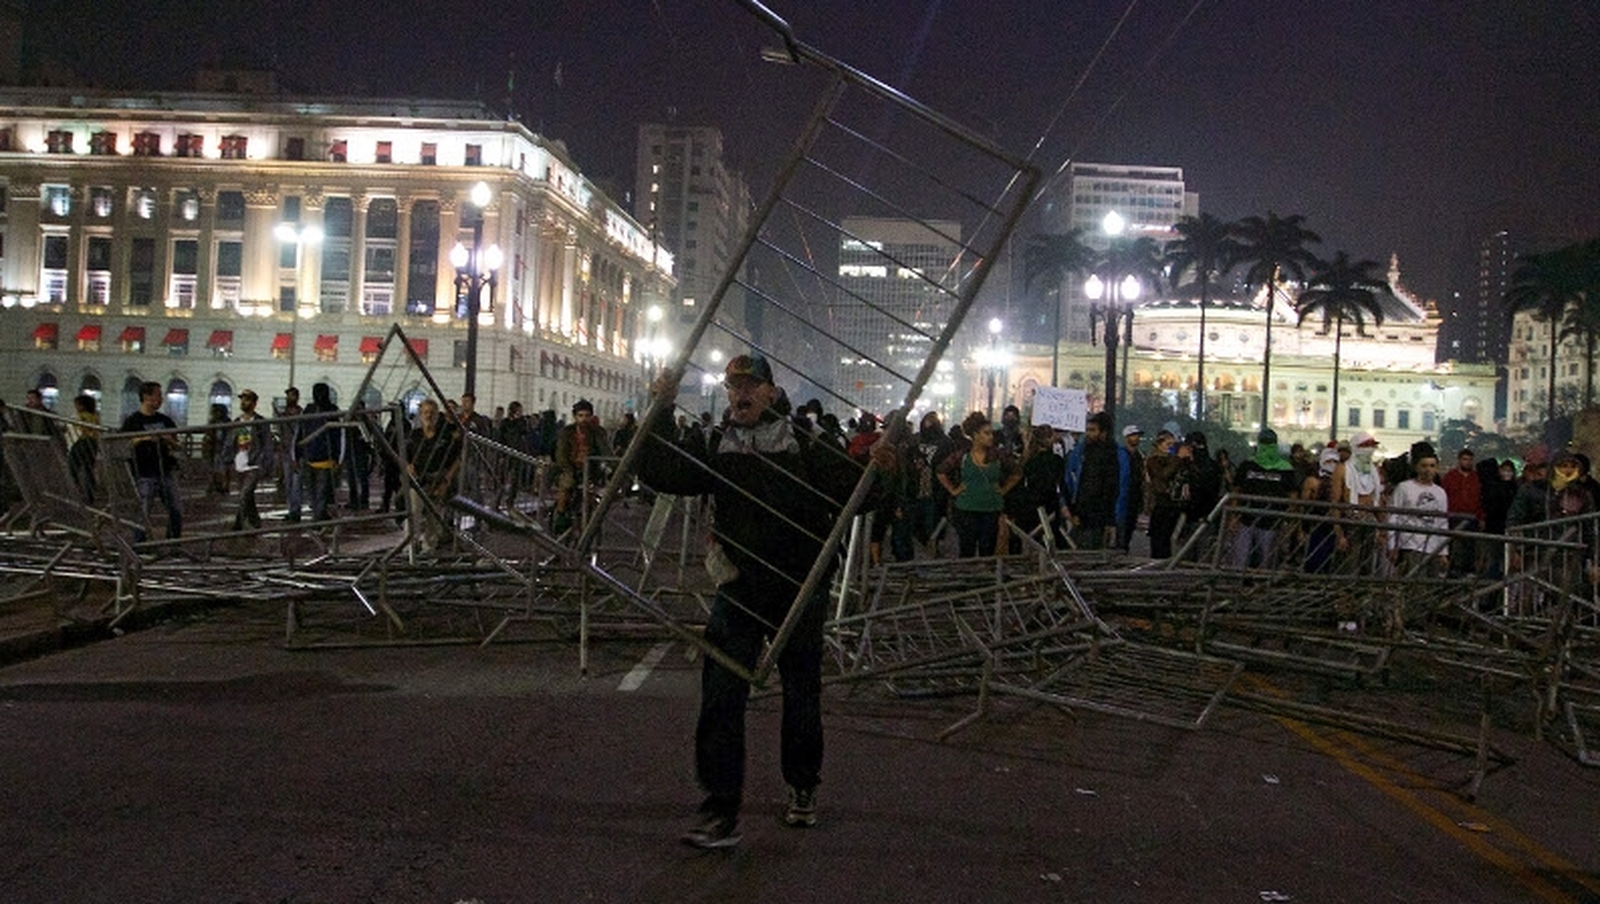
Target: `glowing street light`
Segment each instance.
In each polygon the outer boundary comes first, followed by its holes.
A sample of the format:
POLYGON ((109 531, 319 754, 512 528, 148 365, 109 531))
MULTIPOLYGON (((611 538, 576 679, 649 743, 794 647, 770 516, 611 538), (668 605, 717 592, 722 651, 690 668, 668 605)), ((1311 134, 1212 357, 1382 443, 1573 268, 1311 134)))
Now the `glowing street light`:
POLYGON ((482 246, 485 209, 492 199, 492 191, 486 183, 480 181, 471 188, 470 197, 475 213, 472 218, 473 238, 470 250, 458 241, 448 256, 456 272, 456 290, 458 299, 464 294, 466 299, 467 337, 464 388, 464 394, 476 395, 475 386, 476 379, 479 323, 483 287, 488 286, 491 292, 491 300, 497 272, 503 263, 503 255, 497 244, 491 244, 486 250, 482 246))

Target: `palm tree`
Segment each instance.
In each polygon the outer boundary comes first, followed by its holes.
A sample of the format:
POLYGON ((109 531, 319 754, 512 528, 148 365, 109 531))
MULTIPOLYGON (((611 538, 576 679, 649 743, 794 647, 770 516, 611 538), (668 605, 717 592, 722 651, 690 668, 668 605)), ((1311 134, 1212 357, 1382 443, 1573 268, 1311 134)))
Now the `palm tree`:
POLYGON ((1247 286, 1268 288, 1266 315, 1266 341, 1263 353, 1263 374, 1261 390, 1261 426, 1269 426, 1271 409, 1269 404, 1272 318, 1273 305, 1280 281, 1285 279, 1304 280, 1306 269, 1316 264, 1316 256, 1304 246, 1322 241, 1319 235, 1304 228, 1304 216, 1296 214, 1281 218, 1270 210, 1266 217, 1250 216, 1240 221, 1237 234, 1241 247, 1234 264, 1249 264, 1244 278, 1247 286))
POLYGON ((1082 230, 1075 228, 1064 234, 1036 234, 1030 237, 1023 250, 1024 286, 1030 288, 1038 281, 1044 281, 1046 296, 1052 300, 1053 318, 1052 323, 1055 351, 1052 357, 1051 386, 1059 384, 1059 344, 1061 336, 1062 286, 1070 277, 1083 275, 1092 268, 1096 257, 1096 252, 1082 241, 1082 230))
POLYGON ((1584 282, 1583 296, 1580 302, 1566 309, 1562 324, 1560 339, 1577 338, 1585 344, 1585 382, 1583 392, 1583 408, 1593 407, 1594 399, 1594 374, 1597 349, 1600 344, 1600 239, 1595 239, 1581 246, 1573 252, 1577 257, 1575 264, 1580 270, 1579 278, 1584 282))
POLYGON ((1222 221, 1211 214, 1202 214, 1198 217, 1183 217, 1173 226, 1181 237, 1165 244, 1163 257, 1171 287, 1176 291, 1185 275, 1192 271, 1195 285, 1200 292, 1199 346, 1197 360, 1197 395, 1196 418, 1203 421, 1206 413, 1205 346, 1207 338, 1206 318, 1211 286, 1231 269, 1241 247, 1235 237, 1236 224, 1222 221))
POLYGON ((1333 329, 1335 342, 1330 440, 1337 440, 1339 413, 1339 380, 1343 327, 1346 320, 1355 322, 1357 334, 1365 335, 1365 327, 1369 319, 1375 325, 1381 325, 1383 319, 1381 297, 1394 294, 1391 285, 1381 275, 1381 264, 1371 260, 1350 261, 1347 252, 1337 251, 1333 261, 1318 261, 1306 287, 1300 294, 1296 303, 1299 326, 1314 315, 1321 315, 1323 334, 1333 329))
POLYGON ((1554 422, 1556 415, 1556 369, 1561 323, 1569 305, 1581 304, 1593 285, 1593 280, 1587 271, 1593 268, 1584 245, 1574 244, 1546 253, 1529 253, 1521 256, 1503 298, 1508 318, 1521 311, 1530 311, 1536 319, 1547 321, 1550 325, 1550 354, 1547 370, 1549 379, 1546 398, 1546 424, 1554 422))

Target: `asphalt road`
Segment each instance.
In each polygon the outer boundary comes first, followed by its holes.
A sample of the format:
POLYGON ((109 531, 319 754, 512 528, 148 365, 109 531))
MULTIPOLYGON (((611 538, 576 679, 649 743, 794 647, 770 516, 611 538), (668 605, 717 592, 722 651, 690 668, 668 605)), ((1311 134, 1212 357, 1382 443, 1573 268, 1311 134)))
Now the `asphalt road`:
POLYGON ((970 710, 972 699, 905 701, 868 686, 830 688, 825 706, 828 748, 818 827, 800 831, 780 825, 776 698, 754 701, 744 842, 732 851, 698 852, 677 842, 699 799, 689 766, 698 666, 682 644, 639 638, 596 643, 587 679, 578 675, 576 646, 563 641, 448 647, 289 651, 280 648, 284 612, 263 603, 231 607, 0 669, 0 902, 451 902, 620 901, 1461 902, 1600 901, 1600 776, 1523 733, 1495 736, 1518 762, 1489 776, 1475 804, 1456 793, 1473 766, 1464 758, 1224 708, 1204 731, 1179 731, 1121 718, 1012 701, 943 743, 933 736, 970 710))

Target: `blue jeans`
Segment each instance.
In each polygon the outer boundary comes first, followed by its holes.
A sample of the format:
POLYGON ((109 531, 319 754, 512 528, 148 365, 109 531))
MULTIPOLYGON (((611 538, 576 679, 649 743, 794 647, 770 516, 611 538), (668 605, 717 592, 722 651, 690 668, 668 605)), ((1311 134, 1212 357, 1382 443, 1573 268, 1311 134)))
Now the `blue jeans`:
MULTIPOLYGON (((821 665, 827 594, 822 590, 812 597, 777 662, 782 687, 781 768, 785 783, 800 789, 814 788, 819 782, 823 750, 821 707, 821 665)), ((741 804, 745 770, 746 710, 751 686, 710 656, 704 658, 701 681, 701 704, 696 733, 696 767, 699 782, 708 795, 702 810, 727 815, 736 814, 741 804)), ((795 585, 750 588, 744 580, 720 588, 705 629, 705 639, 747 669, 754 668, 767 637, 782 623, 782 606, 794 598, 795 585), (744 607, 758 609, 760 617, 744 607)))
POLYGON ((167 513, 167 539, 176 539, 181 536, 182 524, 182 515, 176 476, 172 474, 165 474, 159 477, 139 477, 136 481, 136 491, 141 501, 141 521, 134 531, 134 543, 144 542, 147 537, 144 525, 149 523, 152 499, 159 498, 167 513))

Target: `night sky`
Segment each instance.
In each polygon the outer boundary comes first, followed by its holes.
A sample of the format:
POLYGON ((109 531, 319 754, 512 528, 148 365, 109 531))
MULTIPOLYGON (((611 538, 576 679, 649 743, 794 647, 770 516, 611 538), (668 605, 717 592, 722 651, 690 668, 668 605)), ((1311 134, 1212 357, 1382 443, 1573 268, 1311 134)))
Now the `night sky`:
MULTIPOLYGON (((894 0, 771 0, 802 40, 888 82, 1055 171, 1067 160, 1181 166, 1204 211, 1228 220, 1268 211, 1303 214, 1325 241, 1316 251, 1382 259, 1398 251, 1409 284, 1431 298, 1471 291, 1475 241, 1495 229, 1509 228, 1526 248, 1600 236, 1600 5, 1592 0, 1409 0, 1376 4, 1370 0, 894 0)), ((774 43, 733 0, 565 0, 527 3, 283 0, 209 0, 205 3, 31 0, 30 54, 60 60, 89 82, 108 87, 186 88, 196 65, 221 61, 276 68, 285 87, 301 93, 478 98, 502 108, 508 70, 516 73, 511 107, 531 129, 565 142, 583 171, 604 184, 630 189, 637 124, 667 119, 722 127, 733 167, 745 172, 759 198, 811 95, 796 90, 796 70, 760 61, 760 47, 774 43)))

